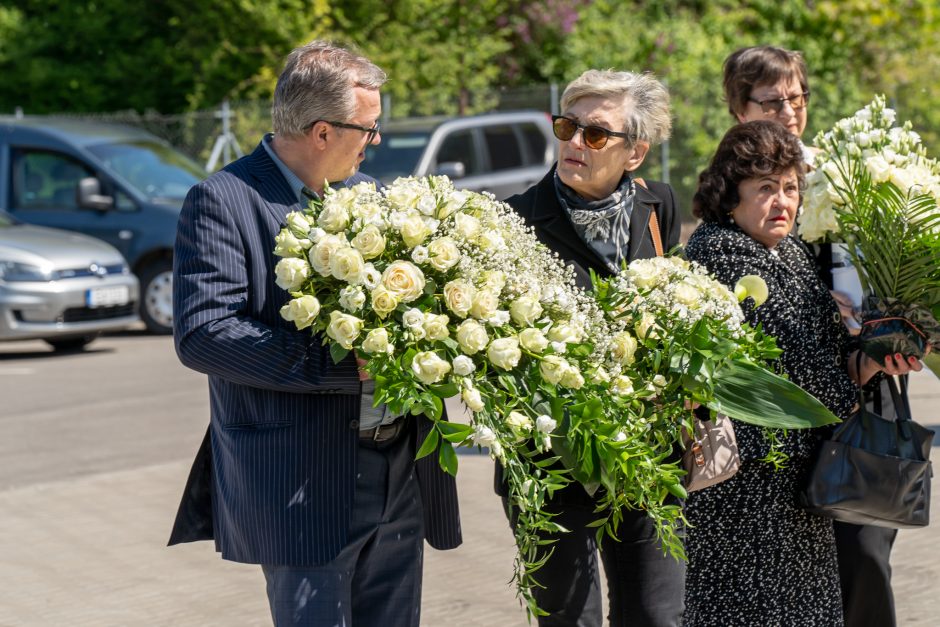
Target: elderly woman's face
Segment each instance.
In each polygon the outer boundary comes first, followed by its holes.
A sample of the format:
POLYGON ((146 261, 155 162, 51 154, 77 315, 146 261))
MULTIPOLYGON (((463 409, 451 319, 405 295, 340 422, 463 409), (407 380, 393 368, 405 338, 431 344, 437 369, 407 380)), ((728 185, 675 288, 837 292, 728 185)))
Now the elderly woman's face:
POLYGON ((743 112, 737 115, 739 122, 743 123, 748 121, 769 119, 778 121, 797 137, 801 137, 805 129, 807 121, 807 108, 805 99, 801 98, 803 89, 797 76, 787 80, 783 80, 775 84, 760 84, 753 88, 746 106, 743 112))
POLYGON ((734 221, 747 235, 771 249, 791 232, 800 200, 798 176, 793 168, 780 173, 757 178, 747 179, 739 183, 738 189, 740 201, 730 214, 734 221))
MULTIPOLYGON (((559 155, 557 172, 562 182, 570 187, 583 197, 593 200, 605 198, 615 191, 625 171, 635 170, 642 163, 649 146, 641 141, 630 147, 624 138, 610 136, 602 149, 592 149, 585 144, 581 128, 567 141, 559 140, 559 155)), ((584 97, 575 102, 562 114, 582 125, 592 125, 622 133, 624 125, 623 107, 621 102, 599 97, 584 97)))

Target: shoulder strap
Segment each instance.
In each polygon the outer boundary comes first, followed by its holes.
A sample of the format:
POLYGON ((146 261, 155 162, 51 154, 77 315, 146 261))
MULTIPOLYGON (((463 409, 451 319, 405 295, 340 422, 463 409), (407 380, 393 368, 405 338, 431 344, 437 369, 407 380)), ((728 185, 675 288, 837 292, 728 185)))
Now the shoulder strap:
MULTIPOLYGON (((651 211, 649 221, 649 228, 655 251, 657 257, 662 257, 664 253, 660 230, 657 217, 655 211, 651 211)), ((645 181, 641 178, 638 177, 634 179, 635 183, 644 188, 647 188, 645 181)))

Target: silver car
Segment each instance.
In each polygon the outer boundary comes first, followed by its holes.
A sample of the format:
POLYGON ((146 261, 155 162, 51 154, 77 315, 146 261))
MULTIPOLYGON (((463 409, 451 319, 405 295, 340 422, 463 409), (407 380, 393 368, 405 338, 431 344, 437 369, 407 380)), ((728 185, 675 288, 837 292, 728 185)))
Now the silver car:
POLYGON ((43 339, 58 351, 80 350, 102 332, 122 329, 139 320, 136 307, 139 296, 139 284, 121 254, 106 242, 72 232, 20 223, 0 210, 0 341, 34 339, 43 339))
POLYGON ((553 135, 550 115, 537 111, 515 111, 460 117, 415 118, 391 121, 381 127, 381 144, 367 148, 360 171, 388 183, 400 176, 446 175, 460 188, 492 192, 498 200, 523 192, 543 178, 554 162, 557 143, 553 135))

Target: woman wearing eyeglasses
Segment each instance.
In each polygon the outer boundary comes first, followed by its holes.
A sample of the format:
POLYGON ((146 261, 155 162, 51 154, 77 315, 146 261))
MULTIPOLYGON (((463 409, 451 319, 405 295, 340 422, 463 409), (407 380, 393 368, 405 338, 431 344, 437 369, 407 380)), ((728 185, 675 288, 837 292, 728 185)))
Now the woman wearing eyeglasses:
MULTIPOLYGON (((664 183, 642 182, 632 175, 643 162, 650 147, 668 138, 671 127, 668 91, 650 74, 589 70, 568 85, 561 98, 561 115, 553 117, 553 131, 559 142, 558 162, 537 185, 506 200, 532 227, 540 240, 575 268, 578 284, 590 289, 590 271, 607 277, 618 270, 623 262, 657 255, 657 238, 666 251, 679 242, 680 226, 673 189, 664 183)), ((664 555, 650 519, 641 511, 625 512, 616 540, 604 536, 599 549, 608 584, 609 620, 612 626, 678 626, 683 608, 684 563, 664 555)), ((544 588, 534 591, 538 605, 550 615, 538 618, 539 626, 597 626, 603 624, 597 559, 596 528, 586 526, 603 515, 595 512, 596 500, 577 483, 557 492, 546 509, 557 514, 554 520, 571 532, 553 535, 552 555, 535 576, 544 588)), ((500 469, 495 483, 512 518, 500 469)))

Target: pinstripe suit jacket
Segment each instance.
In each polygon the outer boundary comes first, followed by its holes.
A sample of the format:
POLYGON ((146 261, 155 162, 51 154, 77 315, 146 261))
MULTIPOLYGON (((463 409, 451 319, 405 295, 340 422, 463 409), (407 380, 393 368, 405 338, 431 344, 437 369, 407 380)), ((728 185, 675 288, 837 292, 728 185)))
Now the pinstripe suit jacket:
MULTIPOLYGON (((294 193, 262 145, 190 190, 179 220, 174 262, 174 317, 176 350, 183 364, 209 376, 211 424, 191 474, 169 544, 213 538, 223 558, 241 562, 302 566, 321 564, 332 560, 346 543, 355 485, 361 386, 353 356, 335 366, 320 339, 299 331, 280 317, 279 310, 290 296, 275 284, 273 243, 289 212, 301 209, 294 193)), ((432 454, 418 462, 428 542, 436 548, 454 548, 461 540, 454 479, 441 472, 432 454)), ((427 432, 428 420, 419 420, 418 438, 427 432)), ((371 179, 357 173, 347 184, 371 179)))

